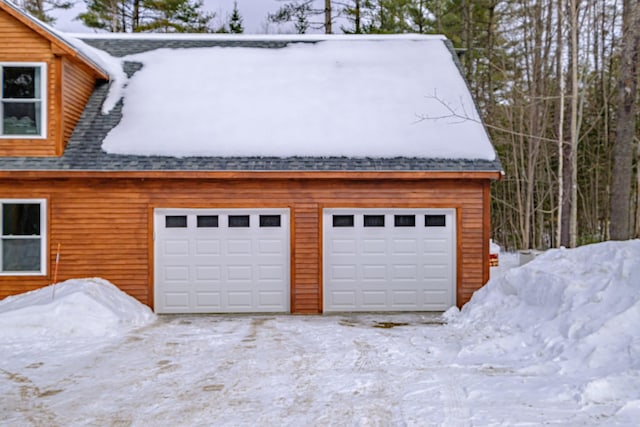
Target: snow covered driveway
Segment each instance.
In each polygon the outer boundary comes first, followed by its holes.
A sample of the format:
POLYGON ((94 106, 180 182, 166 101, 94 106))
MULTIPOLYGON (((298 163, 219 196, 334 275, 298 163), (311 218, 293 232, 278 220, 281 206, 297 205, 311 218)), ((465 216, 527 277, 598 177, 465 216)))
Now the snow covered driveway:
POLYGON ((460 364, 458 355, 461 330, 442 326, 440 316, 427 314, 371 315, 337 316, 161 316, 156 322, 118 337, 37 343, 11 342, 0 345, 0 424, 8 426, 65 426, 88 425, 111 426, 218 426, 263 425, 408 426, 551 425, 609 425, 619 405, 581 405, 572 378, 538 370, 532 373, 514 365, 460 364))
POLYGON ((455 307, 443 314, 386 314, 307 316, 156 316, 146 307, 103 278, 76 279, 0 300, 0 426, 433 426, 638 426, 640 407, 640 239, 548 251, 526 265, 498 272, 459 312, 455 307))

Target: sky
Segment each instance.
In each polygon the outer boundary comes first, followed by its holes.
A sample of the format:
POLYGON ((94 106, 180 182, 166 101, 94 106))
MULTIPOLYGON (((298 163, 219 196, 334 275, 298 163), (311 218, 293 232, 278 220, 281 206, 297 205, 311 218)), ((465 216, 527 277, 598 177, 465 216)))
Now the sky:
MULTIPOLYGON (((271 32, 279 32, 274 24, 267 23, 267 15, 276 11, 281 3, 276 0, 237 0, 239 10, 243 18, 243 25, 245 29, 245 33, 251 34, 271 32)), ((59 30, 72 33, 77 32, 90 32, 94 31, 85 27, 77 20, 73 19, 84 10, 84 0, 77 0, 73 9, 66 11, 58 11, 53 14, 59 17, 54 26, 59 30)), ((216 13, 216 17, 214 21, 217 26, 226 21, 226 17, 232 13, 234 0, 204 0, 206 10, 216 13)), ((287 30, 285 27, 279 31, 287 30)))

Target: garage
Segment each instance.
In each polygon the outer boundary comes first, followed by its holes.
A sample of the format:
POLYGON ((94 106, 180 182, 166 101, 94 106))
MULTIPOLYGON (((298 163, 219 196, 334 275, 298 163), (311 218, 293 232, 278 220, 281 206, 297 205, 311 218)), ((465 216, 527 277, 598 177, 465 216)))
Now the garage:
POLYGON ((340 209, 323 209, 323 303, 325 312, 356 311, 438 311, 445 310, 456 304, 455 209, 340 209))
POLYGON ((154 209, 154 308, 157 313, 230 313, 253 312, 289 312, 290 262, 290 232, 289 209, 154 209))

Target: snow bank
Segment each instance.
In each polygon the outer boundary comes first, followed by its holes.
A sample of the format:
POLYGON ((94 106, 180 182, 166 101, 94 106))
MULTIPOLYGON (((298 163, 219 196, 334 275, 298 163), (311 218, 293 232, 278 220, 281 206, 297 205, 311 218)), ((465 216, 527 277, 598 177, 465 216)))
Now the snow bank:
POLYGON ((628 396, 640 398, 638 371, 640 367, 640 336, 637 331, 640 324, 640 239, 626 242, 608 242, 571 249, 550 250, 524 266, 512 269, 493 280, 477 292, 461 312, 451 310, 445 314, 453 327, 475 331, 467 336, 458 355, 463 359, 494 360, 520 360, 527 369, 556 369, 563 374, 579 374, 588 380, 581 398, 588 402, 601 402, 628 396))
MULTIPOLYGON (((182 156, 275 156, 421 157, 495 160, 495 153, 482 124, 466 84, 443 40, 438 38, 412 40, 407 38, 363 39, 353 37, 309 43, 292 43, 283 48, 218 47, 179 49, 160 49, 128 56, 122 60, 142 63, 143 67, 128 80, 122 91, 123 97, 122 121, 103 140, 102 150, 114 154, 182 156)), ((109 110, 116 96, 102 110, 109 110)))
POLYGON ((136 327, 140 327, 153 321, 155 317, 151 310, 104 279, 95 278, 91 279, 74 279, 15 296, 8 297, 0 301, 0 339, 30 339, 42 336, 64 337, 75 336, 102 336, 119 334, 136 327))

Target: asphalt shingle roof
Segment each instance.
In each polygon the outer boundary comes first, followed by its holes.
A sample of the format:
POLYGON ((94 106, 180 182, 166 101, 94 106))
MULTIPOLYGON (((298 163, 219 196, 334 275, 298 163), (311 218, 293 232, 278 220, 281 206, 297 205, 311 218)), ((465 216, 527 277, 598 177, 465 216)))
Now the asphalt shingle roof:
MULTIPOLYGON (((108 115, 101 114, 101 106, 107 95, 109 85, 105 82, 98 82, 90 99, 87 104, 63 155, 59 157, 0 157, 0 170, 110 171, 501 171, 502 167, 498 159, 493 161, 462 159, 409 158, 404 157, 386 158, 310 157, 181 157, 147 156, 108 154, 101 149, 102 142, 110 130, 116 126, 122 117, 122 105, 121 101, 108 115)), ((233 47, 282 48, 292 41, 285 40, 217 39, 169 39, 159 38, 141 39, 90 38, 83 40, 88 44, 108 52, 113 56, 120 57, 160 48, 186 48, 224 46, 233 47)), ((130 76, 140 68, 140 64, 126 62, 125 69, 130 76)))

